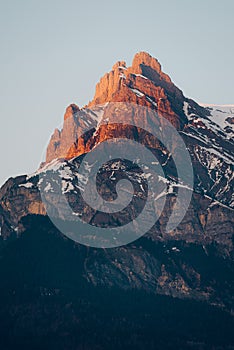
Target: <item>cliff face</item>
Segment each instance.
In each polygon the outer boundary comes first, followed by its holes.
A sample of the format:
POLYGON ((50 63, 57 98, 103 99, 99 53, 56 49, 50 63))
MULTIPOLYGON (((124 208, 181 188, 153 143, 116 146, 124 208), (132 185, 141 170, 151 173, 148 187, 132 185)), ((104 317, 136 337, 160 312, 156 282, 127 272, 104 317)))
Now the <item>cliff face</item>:
MULTIPOLYGON (((84 155, 102 144, 106 140, 120 137, 137 141, 147 147, 156 156, 163 169, 165 177, 161 181, 167 184, 163 194, 166 198, 165 209, 157 222, 141 241, 121 248, 113 249, 109 252, 92 250, 81 263, 86 281, 96 286, 117 286, 123 289, 137 288, 153 293, 167 294, 176 297, 201 299, 224 306, 230 310, 233 306, 230 296, 232 291, 231 274, 233 270, 233 162, 233 115, 231 111, 221 113, 224 119, 220 125, 215 118, 218 110, 199 106, 195 101, 186 98, 163 71, 158 61, 146 53, 139 53, 133 59, 132 66, 128 68, 124 62, 117 62, 111 71, 104 76, 97 85, 94 99, 83 109, 74 104, 68 107, 64 116, 64 124, 61 130, 56 129, 48 145, 46 162, 35 174, 9 179, 0 191, 0 221, 2 238, 6 239, 15 235, 20 237, 26 227, 23 218, 31 214, 46 216, 46 209, 41 197, 39 188, 48 193, 49 203, 56 217, 66 220, 66 208, 60 200, 61 191, 65 196, 72 209, 78 216, 81 212, 86 222, 96 226, 109 225, 123 225, 139 214, 147 195, 146 180, 142 174, 124 161, 107 164, 100 169, 102 180, 99 184, 99 194, 110 199, 115 192, 116 184, 121 177, 130 179, 135 188, 134 201, 120 214, 106 215, 91 209, 82 198, 86 179, 79 177, 79 168, 84 155), (142 129, 125 125, 125 120, 131 120, 133 125, 137 125, 139 120, 145 125, 150 124, 153 129, 165 130, 164 118, 170 121, 180 134, 190 154, 194 173, 194 187, 187 190, 193 192, 192 199, 186 215, 178 227, 170 233, 165 233, 165 227, 177 200, 178 188, 187 184, 181 184, 175 169, 172 156, 164 146, 148 132, 142 129), (222 295, 220 291, 220 272, 207 279, 207 273, 199 263, 200 258, 210 266, 218 261, 229 272, 222 295), (50 182, 45 178, 42 174, 48 174, 50 182), (194 250, 197 255, 198 259, 193 257, 194 250), (153 118, 156 112, 159 118, 153 118), (107 185, 102 187, 102 181, 107 185)), ((177 147, 176 141, 171 139, 172 149, 177 147)), ((145 220, 151 216, 150 210, 145 220)), ((88 169, 92 169, 92 165, 88 164, 88 169)))

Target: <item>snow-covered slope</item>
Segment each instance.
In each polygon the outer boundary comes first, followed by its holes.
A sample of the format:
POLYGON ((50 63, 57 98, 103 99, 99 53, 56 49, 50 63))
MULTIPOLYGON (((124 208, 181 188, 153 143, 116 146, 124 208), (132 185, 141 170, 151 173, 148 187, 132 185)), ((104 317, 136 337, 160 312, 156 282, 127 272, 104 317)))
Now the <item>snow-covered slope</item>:
POLYGON ((234 104, 232 105, 222 105, 202 104, 202 106, 206 108, 210 111, 211 115, 210 120, 218 125, 224 130, 226 131, 229 137, 233 137, 234 135, 234 104))
POLYGON ((202 114, 192 105, 192 101, 186 100, 184 103, 184 112, 188 119, 188 123, 182 133, 186 143, 189 147, 190 153, 193 159, 193 164, 195 172, 195 184, 194 189, 217 200, 231 208, 234 206, 233 189, 234 174, 233 170, 234 160, 234 127, 233 123, 234 119, 234 106, 203 105, 206 114, 202 114))

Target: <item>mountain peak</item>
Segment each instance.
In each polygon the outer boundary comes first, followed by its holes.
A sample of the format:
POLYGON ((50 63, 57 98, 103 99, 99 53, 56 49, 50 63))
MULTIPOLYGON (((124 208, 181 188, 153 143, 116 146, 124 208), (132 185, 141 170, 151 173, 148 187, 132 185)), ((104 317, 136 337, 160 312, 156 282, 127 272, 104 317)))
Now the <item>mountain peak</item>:
POLYGON ((132 68, 133 70, 137 70, 142 65, 150 67, 154 70, 159 73, 161 72, 161 65, 158 60, 150 55, 149 53, 145 52, 138 52, 140 53, 136 53, 133 59, 132 64, 132 68))
POLYGON ((127 67, 125 61, 117 61, 112 68, 112 70, 104 75, 100 80, 96 86, 96 90, 94 98, 88 105, 92 106, 109 102, 130 102, 148 106, 149 104, 149 98, 139 98, 144 95, 152 97, 154 102, 152 107, 156 107, 156 101, 160 98, 166 98, 166 91, 176 90, 178 95, 182 95, 172 82, 169 76, 162 72, 161 65, 157 59, 145 52, 139 52, 134 56, 131 67, 127 67), (135 94, 136 90, 140 92, 136 98, 135 94))
POLYGON ((69 105, 66 109, 64 116, 64 120, 66 120, 67 119, 80 110, 80 108, 75 104, 73 103, 69 105))
POLYGON ((184 96, 181 90, 174 85, 169 76, 162 71, 159 61, 146 52, 139 52, 134 56, 131 67, 127 67, 125 61, 118 61, 112 68, 112 70, 104 75, 97 84, 94 99, 89 103, 88 107, 92 107, 96 105, 101 105, 110 102, 122 102, 131 103, 151 108, 157 111, 159 115, 167 115, 174 126, 180 129, 186 118, 183 112, 183 108, 184 96))
POLYGON ((126 66, 126 62, 124 61, 117 61, 112 68, 112 72, 113 71, 120 69, 124 69, 128 68, 126 66))

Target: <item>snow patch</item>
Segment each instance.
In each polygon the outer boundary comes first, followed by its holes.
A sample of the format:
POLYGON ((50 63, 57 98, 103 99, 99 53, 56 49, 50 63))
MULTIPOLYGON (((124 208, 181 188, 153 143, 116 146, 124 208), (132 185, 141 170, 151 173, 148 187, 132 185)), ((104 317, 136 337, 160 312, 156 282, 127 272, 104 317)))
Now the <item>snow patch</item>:
POLYGON ((139 97, 143 97, 144 95, 144 93, 143 93, 137 89, 131 88, 130 89, 139 97))
POLYGON ((32 188, 33 187, 33 183, 29 182, 28 182, 24 184, 20 184, 19 187, 32 188))

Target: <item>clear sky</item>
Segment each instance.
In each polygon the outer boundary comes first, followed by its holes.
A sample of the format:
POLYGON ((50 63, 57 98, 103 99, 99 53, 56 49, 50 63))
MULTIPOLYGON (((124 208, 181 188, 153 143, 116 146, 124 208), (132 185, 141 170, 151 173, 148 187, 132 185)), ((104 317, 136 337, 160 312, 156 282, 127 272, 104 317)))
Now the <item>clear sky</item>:
POLYGON ((96 83, 103 74, 108 71, 117 60, 125 60, 129 65, 135 53, 143 50, 158 58, 165 72, 169 74, 174 82, 184 91, 185 95, 201 102, 220 104, 234 104, 234 71, 233 67, 234 51, 234 0, 153 0, 135 1, 121 0, 117 1, 105 0, 94 1, 64 0, 1 0, 0 17, 0 109, 1 125, 0 132, 1 162, 0 185, 10 176, 33 172, 38 166, 53 129, 62 123, 64 110, 67 105, 74 102, 82 106, 92 99, 96 83))

